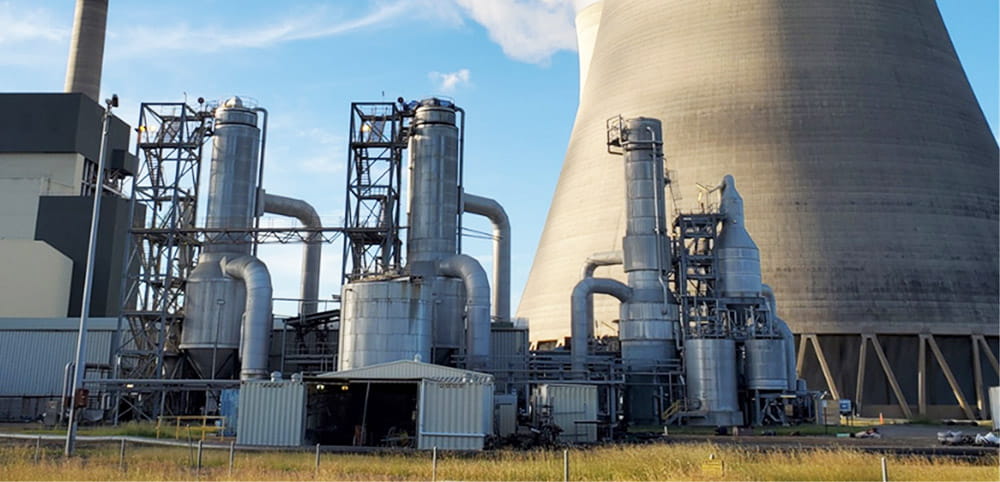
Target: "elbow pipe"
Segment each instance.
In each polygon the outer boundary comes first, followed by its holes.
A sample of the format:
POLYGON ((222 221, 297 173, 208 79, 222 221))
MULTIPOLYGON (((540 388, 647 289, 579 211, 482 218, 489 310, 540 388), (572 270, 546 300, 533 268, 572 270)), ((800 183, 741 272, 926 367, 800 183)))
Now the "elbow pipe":
POLYGON ((493 228, 493 275, 492 314, 494 321, 510 321, 511 231, 508 217, 503 207, 495 200, 463 192, 463 212, 484 216, 492 222, 493 228))
POLYGON ((466 293, 466 317, 467 321, 466 340, 467 368, 472 369, 484 368, 489 358, 490 352, 490 290, 488 280, 484 268, 473 258, 462 253, 437 261, 437 272, 442 276, 458 278, 462 280, 466 293))
POLYGON ((272 297, 273 293, 270 275, 265 264, 254 257, 246 255, 231 259, 223 258, 220 262, 223 273, 244 282, 246 291, 246 302, 243 317, 243 323, 240 349, 241 363, 240 380, 265 379, 268 373, 268 356, 270 345, 270 336, 272 328, 272 297))
MULTIPOLYGON (((623 252, 620 250, 598 252, 589 256, 585 262, 581 272, 581 279, 592 278, 597 267, 623 264, 623 252)), ((593 313, 593 296, 586 296, 586 313, 593 313)), ((586 336, 588 340, 593 339, 594 335, 594 327, 592 322, 587 325, 586 336)))
POLYGON ((796 358, 794 336, 787 324, 777 316, 775 295, 772 288, 766 284, 762 284, 761 292, 769 307, 777 329, 782 334, 786 366, 786 375, 788 390, 794 391, 797 390, 797 383, 796 358))
MULTIPOLYGON (((319 283, 321 266, 322 236, 318 231, 308 234, 303 250, 303 255, 300 294, 301 299, 299 309, 300 315, 308 315, 318 311, 319 283)), ((263 212, 297 218, 305 228, 322 228, 321 220, 315 209, 308 203, 302 200, 262 192, 263 212)))
POLYGON ((626 285, 616 280, 605 278, 591 278, 583 279, 577 283, 573 290, 571 297, 571 367, 574 372, 581 372, 585 370, 586 360, 590 338, 588 334, 592 329, 593 321, 593 314, 592 303, 588 302, 595 293, 607 294, 615 297, 622 303, 628 302, 632 296, 632 289, 626 285))

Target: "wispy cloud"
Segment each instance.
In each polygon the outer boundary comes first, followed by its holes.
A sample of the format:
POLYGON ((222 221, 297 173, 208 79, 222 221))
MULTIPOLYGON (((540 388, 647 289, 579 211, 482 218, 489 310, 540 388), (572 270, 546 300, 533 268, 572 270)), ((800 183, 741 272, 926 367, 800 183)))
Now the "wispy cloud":
POLYGON ((68 37, 69 29, 65 26, 59 24, 49 10, 26 7, 15 8, 10 2, 0 2, 0 47, 5 47, 15 43, 40 41, 51 42, 61 41, 68 37))
POLYGON ((512 59, 530 63, 545 63, 557 52, 563 50, 576 51, 576 41, 574 19, 575 14, 574 1, 567 0, 454 0, 465 12, 468 16, 485 27, 493 41, 500 45, 504 53, 512 59))
POLYGON ((450 93, 455 91, 457 87, 470 84, 470 71, 464 68, 454 72, 443 73, 435 71, 429 73, 429 78, 435 83, 438 90, 444 93, 450 93))
POLYGON ((121 49, 110 53, 125 56, 148 53, 153 50, 159 53, 180 51, 216 52, 224 49, 265 48, 289 42, 332 37, 372 28, 387 26, 397 21, 432 18, 446 25, 455 25, 461 23, 461 18, 455 8, 445 8, 432 0, 398 0, 373 2, 374 6, 360 16, 353 17, 319 6, 271 22, 229 29, 225 25, 193 26, 187 23, 177 23, 162 25, 141 25, 124 30, 120 35, 123 41, 113 43, 110 47, 121 49))

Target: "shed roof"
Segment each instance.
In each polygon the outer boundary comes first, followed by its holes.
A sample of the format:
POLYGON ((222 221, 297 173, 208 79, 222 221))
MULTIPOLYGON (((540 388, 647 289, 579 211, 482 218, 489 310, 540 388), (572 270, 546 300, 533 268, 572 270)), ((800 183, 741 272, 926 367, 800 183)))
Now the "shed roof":
POLYGON ((485 373, 408 360, 400 360, 349 370, 322 373, 313 378, 338 379, 395 380, 421 380, 428 379, 453 382, 466 381, 477 383, 489 383, 493 381, 493 376, 485 373))

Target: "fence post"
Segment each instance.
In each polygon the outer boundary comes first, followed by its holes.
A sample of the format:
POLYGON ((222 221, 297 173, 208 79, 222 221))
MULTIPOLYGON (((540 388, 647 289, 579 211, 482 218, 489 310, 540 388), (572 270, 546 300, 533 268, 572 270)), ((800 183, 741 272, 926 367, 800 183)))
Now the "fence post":
POLYGON ((197 459, 196 468, 198 477, 200 478, 200 474, 202 466, 202 461, 203 441, 199 439, 197 449, 197 459))
POLYGON ((569 462, 568 449, 564 449, 563 454, 563 481, 568 482, 569 480, 570 465, 569 462))
POLYGON ((315 446, 315 465, 314 478, 318 478, 319 474, 320 462, 320 445, 318 442, 315 446))
POLYGON ((887 462, 886 457, 882 457, 881 460, 881 468, 882 482, 888 482, 888 477, 887 462))
POLYGON ((229 453, 229 476, 231 477, 233 473, 234 466, 235 444, 235 440, 231 441, 229 453))
POLYGON ((435 445, 432 449, 432 475, 431 482, 436 482, 437 466, 437 448, 435 445))
POLYGON ((120 446, 119 463, 119 470, 125 472, 125 459, 126 443, 126 439, 122 438, 120 446))
POLYGON ((42 437, 39 435, 36 440, 34 458, 34 464, 38 464, 40 460, 40 449, 41 441, 42 437))

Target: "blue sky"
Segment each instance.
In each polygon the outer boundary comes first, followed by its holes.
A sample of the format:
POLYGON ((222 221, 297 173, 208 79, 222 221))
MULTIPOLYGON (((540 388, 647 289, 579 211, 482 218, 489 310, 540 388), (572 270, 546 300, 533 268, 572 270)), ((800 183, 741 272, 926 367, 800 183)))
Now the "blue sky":
MULTIPOLYGON (((350 102, 441 95, 454 98, 468 113, 466 140, 466 190, 499 200, 507 210, 513 225, 513 307, 517 305, 545 219, 571 130, 578 97, 577 60, 573 24, 574 0, 484 0, 276 1, 184 0, 161 2, 111 1, 102 96, 118 93, 123 103, 117 114, 134 126, 140 102, 225 98, 235 93, 252 97, 272 113, 264 188, 273 193, 302 198, 314 204, 327 225, 340 225, 343 210, 348 112, 350 102)), ((0 92, 61 91, 75 3, 70 0, 0 0, 0 92)), ((994 0, 939 0, 939 6, 971 83, 996 137, 998 113, 998 2, 994 0)), ((277 297, 297 297, 300 247, 268 247, 260 250, 275 279, 277 297)), ((322 293, 326 297, 339 291, 340 243, 325 248, 322 293)), ((490 267, 490 241, 466 238, 466 251, 490 267)), ((489 232, 488 222, 466 215, 467 228, 489 232)), ((293 306, 277 304, 278 312, 293 313, 293 306)), ((264 221, 280 226, 284 219, 264 221)))

